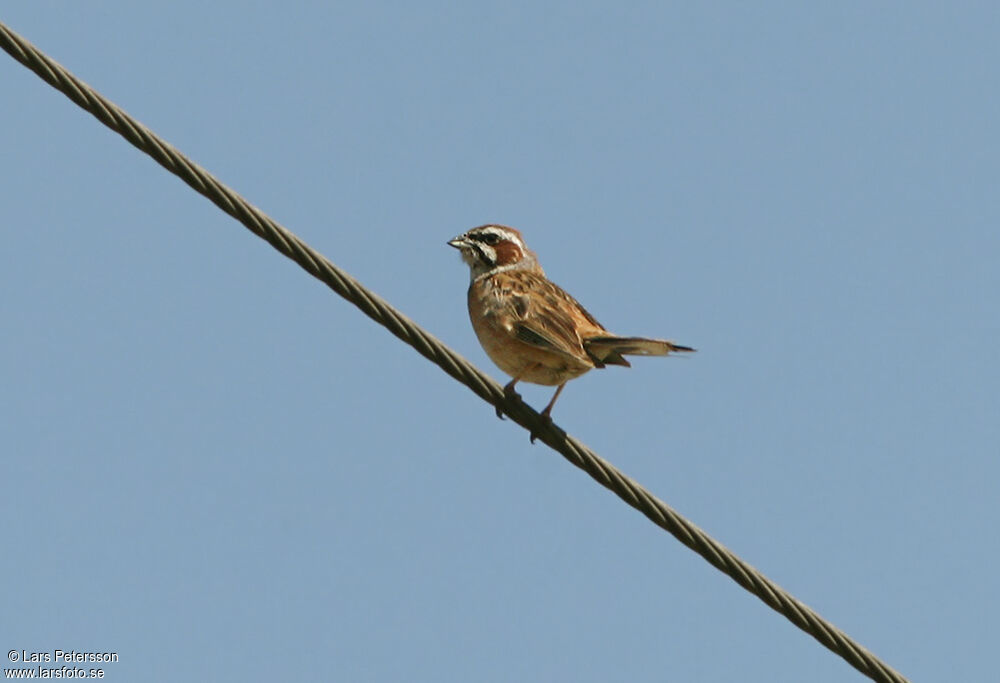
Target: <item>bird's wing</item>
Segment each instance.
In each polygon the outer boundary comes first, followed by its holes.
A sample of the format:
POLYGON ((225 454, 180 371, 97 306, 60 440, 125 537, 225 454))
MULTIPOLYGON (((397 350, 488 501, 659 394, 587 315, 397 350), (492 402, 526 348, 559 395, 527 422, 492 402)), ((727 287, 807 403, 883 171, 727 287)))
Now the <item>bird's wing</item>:
POLYGON ((541 275, 528 271, 515 270, 496 275, 502 289, 509 289, 509 299, 514 320, 513 331, 516 338, 525 343, 591 363, 594 359, 584 348, 582 335, 606 331, 573 297, 541 275))

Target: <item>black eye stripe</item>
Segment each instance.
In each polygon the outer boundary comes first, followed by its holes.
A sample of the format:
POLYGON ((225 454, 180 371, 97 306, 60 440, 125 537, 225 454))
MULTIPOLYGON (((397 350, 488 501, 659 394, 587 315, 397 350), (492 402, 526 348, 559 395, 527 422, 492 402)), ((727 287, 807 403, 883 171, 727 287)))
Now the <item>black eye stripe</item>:
POLYGON ((500 236, 495 233, 490 232, 488 233, 473 233, 468 235, 468 238, 477 242, 482 242, 489 245, 495 245, 501 240, 500 236))

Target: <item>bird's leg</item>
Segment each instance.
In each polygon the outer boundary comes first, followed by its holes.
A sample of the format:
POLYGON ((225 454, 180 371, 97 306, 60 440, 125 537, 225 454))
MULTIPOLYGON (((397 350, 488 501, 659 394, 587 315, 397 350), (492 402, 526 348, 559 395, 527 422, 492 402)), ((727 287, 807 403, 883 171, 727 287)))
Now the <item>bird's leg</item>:
POLYGON ((541 415, 550 419, 551 411, 555 403, 566 384, 566 382, 559 385, 553 397, 548 404, 542 411, 541 415))
MULTIPOLYGON (((503 389, 505 397, 510 401, 520 399, 520 394, 517 393, 514 388, 518 381, 527 373, 534 370, 538 367, 538 364, 533 364, 521 370, 509 383, 505 385, 503 389)), ((496 407, 496 413, 499 418, 504 420, 501 407, 496 407)))
MULTIPOLYGON (((559 385, 553 397, 548 404, 543 410, 540 415, 547 424, 552 424, 551 411, 555 403, 566 384, 566 382, 564 382, 559 385)), ((530 438, 531 443, 534 443, 537 437, 536 433, 532 431, 530 438)))

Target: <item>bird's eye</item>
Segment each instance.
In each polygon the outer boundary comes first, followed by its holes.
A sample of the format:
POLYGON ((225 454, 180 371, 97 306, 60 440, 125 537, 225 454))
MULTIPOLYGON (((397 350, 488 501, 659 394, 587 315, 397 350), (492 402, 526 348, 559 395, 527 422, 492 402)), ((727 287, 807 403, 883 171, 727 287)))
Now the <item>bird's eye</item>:
POLYGON ((483 237, 483 241, 488 245, 496 245, 499 241, 499 236, 492 233, 488 233, 483 237))

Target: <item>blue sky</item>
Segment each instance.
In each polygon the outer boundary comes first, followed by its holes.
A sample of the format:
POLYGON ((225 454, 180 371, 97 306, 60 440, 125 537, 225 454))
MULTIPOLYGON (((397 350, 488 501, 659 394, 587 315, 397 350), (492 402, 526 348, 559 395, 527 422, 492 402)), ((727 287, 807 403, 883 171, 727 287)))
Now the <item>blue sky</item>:
MULTIPOLYGON (((297 3, 64 3, 38 0, 4 7, 5 22, 479 366, 506 382, 478 346, 464 310, 468 271, 445 241, 473 225, 498 221, 519 227, 550 275, 614 332, 672 338, 700 349, 691 359, 637 359, 632 368, 593 372, 567 386, 554 412, 555 421, 913 680, 985 680, 995 673, 1000 456, 998 94, 1000 8, 990 3, 630 3, 297 3)), ((7 56, 1 57, 5 236, 0 256, 0 415, 6 530, 0 644, 9 649, 117 651, 107 680, 594 681, 861 681, 850 667, 518 428, 83 112, 7 56)), ((551 390, 527 385, 524 399, 541 408, 551 390)))

